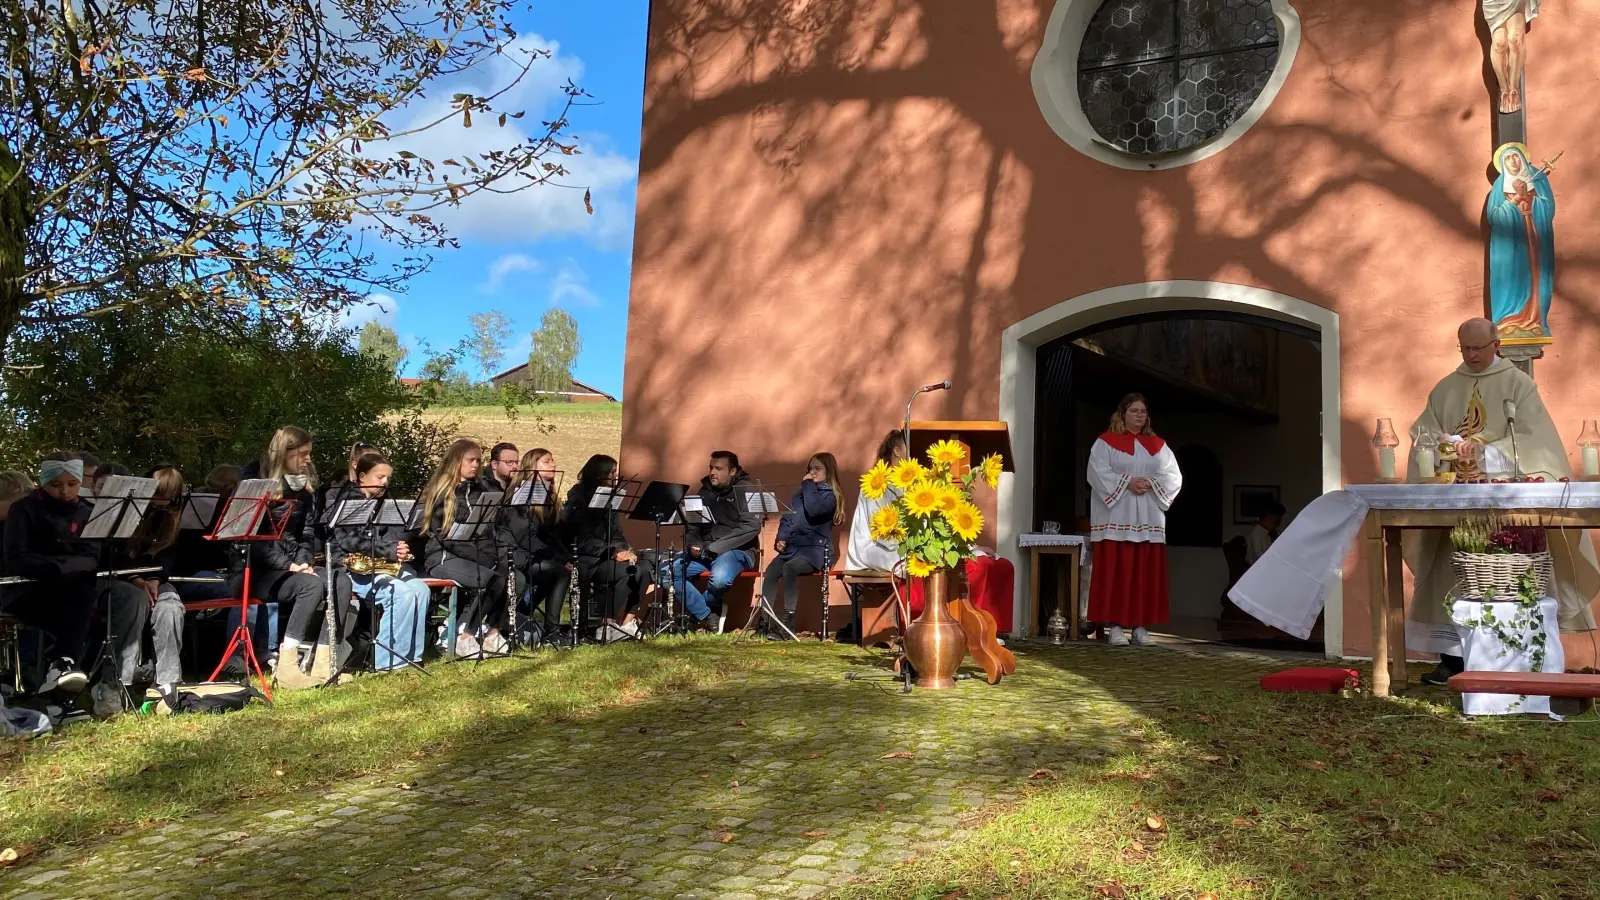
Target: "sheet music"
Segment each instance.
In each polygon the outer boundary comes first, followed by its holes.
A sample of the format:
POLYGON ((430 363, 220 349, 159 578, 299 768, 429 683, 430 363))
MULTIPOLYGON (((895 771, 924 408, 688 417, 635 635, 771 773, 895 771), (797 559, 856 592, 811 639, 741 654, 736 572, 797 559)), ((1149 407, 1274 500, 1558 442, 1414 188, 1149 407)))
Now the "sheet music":
POLYGON ((516 507, 529 506, 546 506, 549 502, 549 491, 548 486, 541 478, 522 483, 514 493, 509 505, 516 507))
POLYGON ((265 505, 259 501, 270 496, 277 485, 276 479, 248 479, 240 482, 225 507, 217 528, 214 534, 217 539, 234 540, 253 536, 259 524, 265 505))
POLYGON ((626 493, 620 488, 601 486, 596 489, 589 502, 588 507, 592 509, 604 509, 619 510, 622 506, 627 497, 626 493))
POLYGON ((487 491, 475 498, 467 511, 467 521, 453 523, 447 531, 444 539, 454 541, 470 540, 480 536, 493 524, 498 514, 498 507, 505 493, 500 491, 487 491))
POLYGON ((191 493, 185 496, 180 516, 180 529, 189 530, 203 530, 210 527, 216 516, 216 510, 221 496, 213 493, 191 493))
POLYGON ((88 540, 109 538, 122 539, 131 537, 147 512, 158 485, 155 479, 126 476, 109 476, 102 485, 89 518, 80 536, 88 540))
POLYGON ((367 499, 341 500, 331 515, 332 527, 361 527, 370 524, 409 526, 416 500, 367 499))
POLYGON ((746 509, 750 512, 760 514, 775 514, 779 512, 779 507, 775 492, 755 491, 749 491, 744 494, 746 502, 746 509))
POLYGON ((705 505, 704 498, 697 495, 688 495, 683 498, 682 506, 683 520, 692 524, 714 524, 714 519, 710 511, 705 505))

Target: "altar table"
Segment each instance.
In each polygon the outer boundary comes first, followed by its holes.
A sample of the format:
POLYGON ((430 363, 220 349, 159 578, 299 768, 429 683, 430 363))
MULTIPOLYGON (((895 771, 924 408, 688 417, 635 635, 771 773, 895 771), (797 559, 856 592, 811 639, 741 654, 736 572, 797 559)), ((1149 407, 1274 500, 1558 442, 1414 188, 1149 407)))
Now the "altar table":
MULTIPOLYGON (((1058 566, 1057 579, 1057 591, 1058 605, 1068 607, 1069 639, 1075 641, 1079 639, 1081 629, 1080 584, 1079 574, 1087 541, 1084 536, 1076 534, 1052 534, 1031 532, 1018 535, 1018 548, 1030 551, 1030 579, 1027 610, 1030 616, 1038 616, 1041 581, 1041 555, 1063 555, 1065 565, 1058 566)), ((1040 633, 1046 633, 1047 619, 1036 623, 1040 628, 1040 633)))
POLYGON ((1360 547, 1367 568, 1373 640, 1371 689, 1376 697, 1404 691, 1407 686, 1404 589, 1405 566, 1401 554, 1400 533, 1407 529, 1451 529, 1464 518, 1476 515, 1502 514, 1535 516, 1549 527, 1600 529, 1600 483, 1552 483, 1451 485, 1427 484, 1351 485, 1346 489, 1369 505, 1360 547))

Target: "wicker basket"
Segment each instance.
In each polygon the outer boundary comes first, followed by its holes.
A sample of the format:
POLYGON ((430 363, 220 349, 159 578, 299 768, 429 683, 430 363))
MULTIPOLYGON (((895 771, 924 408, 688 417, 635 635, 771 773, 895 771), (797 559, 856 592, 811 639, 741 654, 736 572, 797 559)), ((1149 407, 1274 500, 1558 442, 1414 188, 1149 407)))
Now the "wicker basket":
POLYGON ((1549 552, 1530 554, 1482 554, 1457 551, 1451 554, 1452 568, 1460 583, 1458 596, 1462 598, 1515 598, 1518 592, 1518 581, 1524 572, 1533 571, 1537 597, 1545 597, 1553 578, 1553 562, 1549 552))

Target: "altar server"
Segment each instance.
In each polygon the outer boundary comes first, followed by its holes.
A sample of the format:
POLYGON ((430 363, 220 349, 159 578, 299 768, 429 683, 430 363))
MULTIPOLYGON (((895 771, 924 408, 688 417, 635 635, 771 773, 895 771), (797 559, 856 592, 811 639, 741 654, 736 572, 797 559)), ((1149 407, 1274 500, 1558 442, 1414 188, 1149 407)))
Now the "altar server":
POLYGON ((1182 477, 1173 453, 1153 431, 1146 402, 1140 394, 1129 394, 1120 401, 1107 432, 1098 438, 1092 448, 1086 474, 1093 494, 1090 511, 1094 561, 1090 593, 1089 620, 1109 625, 1109 643, 1124 647, 1129 641, 1124 629, 1131 626, 1135 645, 1152 644, 1146 627, 1168 621, 1169 597, 1165 526, 1165 515, 1181 489, 1182 477))
MULTIPOLYGON (((1413 442, 1423 431, 1442 436, 1458 449, 1452 465, 1458 480, 1481 481, 1487 475, 1513 472, 1554 482, 1572 475, 1565 448, 1532 378, 1498 355, 1500 345, 1491 321, 1477 317, 1462 324, 1457 333, 1463 364, 1437 384, 1410 432, 1413 442), (1506 419, 1509 411, 1514 417, 1514 426, 1506 419)), ((1451 547, 1447 531, 1407 530, 1402 533, 1403 556, 1415 579, 1415 591, 1407 623, 1407 645, 1411 649, 1442 654, 1439 668, 1423 677, 1424 684, 1442 684, 1462 670, 1460 638, 1442 603, 1457 582, 1449 562, 1451 547)), ((1600 564, 1587 531, 1547 529, 1548 544, 1555 568, 1554 594, 1558 602, 1560 631, 1589 631, 1596 627, 1589 603, 1600 591, 1600 564)), ((1434 473, 1420 473, 1413 453, 1407 479, 1416 482, 1434 473)))

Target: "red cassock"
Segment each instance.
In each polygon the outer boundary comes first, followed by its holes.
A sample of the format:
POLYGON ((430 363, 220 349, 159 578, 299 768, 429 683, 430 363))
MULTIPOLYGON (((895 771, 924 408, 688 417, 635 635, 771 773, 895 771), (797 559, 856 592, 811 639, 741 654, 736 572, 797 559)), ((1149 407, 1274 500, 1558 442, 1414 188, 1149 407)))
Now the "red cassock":
MULTIPOLYGON (((1015 572, 1011 561, 1001 558, 981 557, 967 560, 964 567, 968 582, 969 598, 975 607, 986 610, 995 618, 997 632, 1003 634, 1011 633, 1013 622, 1013 595, 1015 572)), ((920 616, 924 606, 922 579, 910 579, 910 607, 913 620, 920 616)))
POLYGON ((1103 540, 1094 543, 1093 550, 1088 618, 1091 622, 1116 624, 1131 628, 1166 623, 1169 619, 1169 596, 1167 546, 1163 543, 1103 540))

